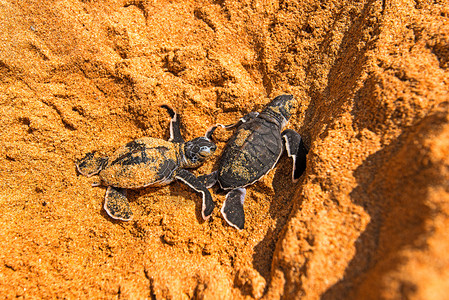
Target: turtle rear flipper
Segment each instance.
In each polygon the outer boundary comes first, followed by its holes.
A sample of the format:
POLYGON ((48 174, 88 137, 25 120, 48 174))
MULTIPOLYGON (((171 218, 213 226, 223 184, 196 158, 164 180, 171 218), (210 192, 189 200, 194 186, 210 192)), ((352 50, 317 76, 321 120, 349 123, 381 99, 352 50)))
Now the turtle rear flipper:
POLYGON ((76 161, 76 167, 79 173, 85 176, 89 177, 98 174, 108 162, 108 158, 106 157, 101 157, 95 156, 95 152, 91 152, 86 154, 84 158, 81 159, 76 161))
POLYGON ((222 207, 221 212, 224 218, 228 224, 240 230, 244 229, 245 219, 244 211, 243 206, 246 193, 246 189, 242 188, 237 188, 230 191, 226 196, 225 202, 224 202, 222 207))
POLYGON ((133 214, 130 208, 129 203, 127 199, 125 194, 126 190, 109 186, 106 192, 105 199, 104 208, 108 214, 111 218, 120 220, 124 221, 128 221, 132 219, 133 214))
POLYGON ((300 135, 296 131, 289 129, 282 131, 282 134, 281 134, 285 141, 285 146, 289 157, 292 157, 293 163, 292 179, 295 183, 306 169, 306 156, 308 152, 300 135))
POLYGON ((194 176, 194 175, 187 170, 181 169, 176 173, 175 177, 183 182, 192 188, 196 191, 202 193, 203 196, 202 201, 202 216, 204 220, 207 220, 211 215, 215 206, 215 202, 214 202, 210 193, 203 182, 194 176))

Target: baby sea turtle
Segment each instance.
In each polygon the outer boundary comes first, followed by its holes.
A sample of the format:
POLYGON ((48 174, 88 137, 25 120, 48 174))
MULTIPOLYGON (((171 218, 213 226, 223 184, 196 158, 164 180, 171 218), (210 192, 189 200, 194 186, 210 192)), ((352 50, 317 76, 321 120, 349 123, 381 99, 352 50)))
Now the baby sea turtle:
POLYGON ((109 157, 95 157, 94 153, 89 153, 76 163, 77 170, 83 175, 88 176, 98 174, 102 185, 107 186, 104 208, 110 217, 125 221, 132 220, 132 213, 126 195, 126 189, 132 189, 150 186, 161 186, 171 183, 175 178, 180 180, 198 192, 202 193, 202 216, 205 221, 209 218, 215 206, 210 193, 202 181, 184 168, 196 168, 215 152, 216 146, 210 139, 208 135, 185 142, 180 132, 180 121, 177 114, 169 107, 164 105, 171 117, 170 128, 170 141, 149 137, 145 137, 134 140, 119 148, 109 157))
POLYGON ((199 179, 203 180, 208 187, 212 186, 218 181, 222 189, 229 190, 221 210, 223 216, 227 223, 238 229, 244 229, 245 218, 243 206, 246 192, 245 187, 256 182, 274 168, 283 151, 283 138, 288 156, 293 158, 293 167, 292 178, 295 182, 305 170, 307 150, 299 134, 291 129, 281 131, 288 121, 295 108, 296 102, 292 95, 280 95, 273 99, 260 113, 252 112, 243 117, 235 124, 226 126, 219 124, 211 128, 206 135, 211 136, 217 127, 231 128, 237 126, 237 130, 230 139, 224 149, 219 162, 218 170, 208 175, 201 176, 199 179))

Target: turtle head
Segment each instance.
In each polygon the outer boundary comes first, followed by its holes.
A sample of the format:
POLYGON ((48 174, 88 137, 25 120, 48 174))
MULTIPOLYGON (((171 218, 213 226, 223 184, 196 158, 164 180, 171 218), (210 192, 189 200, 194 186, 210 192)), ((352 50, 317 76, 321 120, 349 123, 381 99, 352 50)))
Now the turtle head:
POLYGON ((186 167, 192 168, 196 167, 200 165, 209 157, 214 153, 217 147, 208 137, 199 137, 184 143, 184 152, 185 158, 187 162, 186 167))
POLYGON ((282 123, 287 122, 290 118, 294 111, 296 110, 297 102, 292 95, 283 94, 276 97, 264 108, 263 113, 268 113, 266 114, 274 115, 279 118, 282 117, 282 123))

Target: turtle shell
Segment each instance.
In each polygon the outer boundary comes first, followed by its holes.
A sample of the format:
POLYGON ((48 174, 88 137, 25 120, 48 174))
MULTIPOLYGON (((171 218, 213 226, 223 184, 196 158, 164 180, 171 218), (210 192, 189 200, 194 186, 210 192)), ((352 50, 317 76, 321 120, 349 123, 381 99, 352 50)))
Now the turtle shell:
POLYGON ((120 148, 108 159, 108 163, 99 174, 105 185, 123 188, 138 188, 153 185, 162 185, 170 183, 173 179, 173 174, 179 165, 178 153, 179 153, 178 144, 155 138, 145 137, 130 142, 120 148))
POLYGON ((259 117, 241 125, 231 138, 223 151, 219 164, 218 180, 223 189, 232 189, 249 185, 260 179, 272 169, 278 160, 282 152, 282 142, 279 125, 259 117))

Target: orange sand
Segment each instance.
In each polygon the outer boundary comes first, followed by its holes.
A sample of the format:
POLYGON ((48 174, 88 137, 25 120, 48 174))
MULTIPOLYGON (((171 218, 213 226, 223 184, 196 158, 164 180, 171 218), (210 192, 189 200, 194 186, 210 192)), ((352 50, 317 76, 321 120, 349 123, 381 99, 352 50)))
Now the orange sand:
MULTIPOLYGON (((0 3, 0 101, 1 123, 0 172, 0 298, 18 298, 225 299, 445 299, 449 291, 449 53, 449 7, 446 1, 232 1, 146 1, 142 0, 78 1, 4 1, 0 3), (279 93, 292 93, 301 104, 288 126, 302 134, 310 150, 307 170, 297 184, 290 181, 291 161, 285 156, 269 175, 248 189, 246 201, 247 228, 240 232, 226 225, 217 208, 208 222, 201 221, 200 196, 181 183, 128 192, 135 219, 129 223, 113 221, 102 211, 104 188, 91 186, 95 179, 78 176, 73 162, 94 149, 106 154, 133 139, 144 136, 168 138, 169 115, 158 105, 169 104, 180 112, 186 139, 201 135, 214 123, 230 124, 250 111, 257 110, 279 93)), ((218 129, 216 137, 219 150, 212 160, 194 171, 196 175, 211 172, 230 132, 218 129)), ((220 206, 225 196, 211 188, 215 200, 220 206)))

